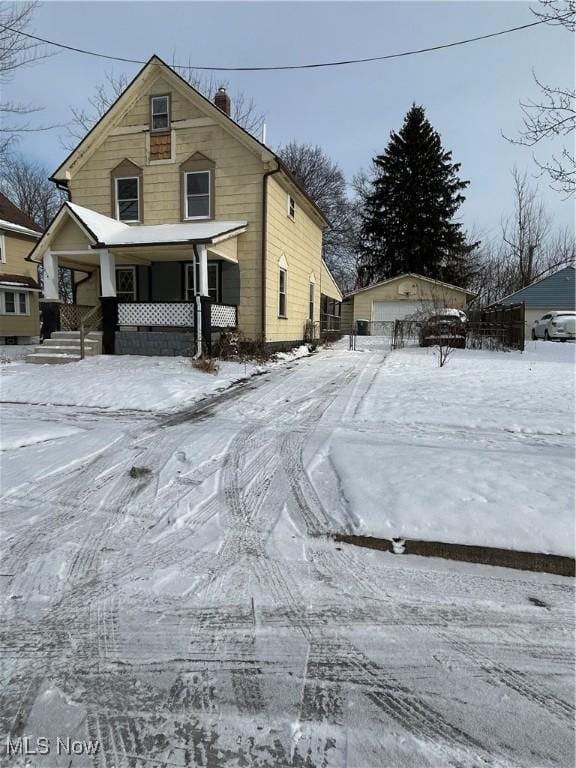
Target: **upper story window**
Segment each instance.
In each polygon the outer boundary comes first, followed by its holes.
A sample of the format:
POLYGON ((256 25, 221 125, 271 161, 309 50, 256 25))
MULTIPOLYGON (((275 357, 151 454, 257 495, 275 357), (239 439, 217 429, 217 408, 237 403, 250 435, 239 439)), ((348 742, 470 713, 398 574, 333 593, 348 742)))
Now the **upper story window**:
POLYGON ((5 237, 3 232, 0 232, 0 263, 5 263, 6 261, 6 254, 5 237))
POLYGON ((151 97, 150 107, 151 115, 151 122, 150 127, 152 132, 163 131, 168 131, 170 127, 170 99, 169 95, 164 95, 162 96, 155 96, 151 97))
POLYGON ((289 195, 288 196, 287 207, 289 219, 290 217, 293 221, 295 218, 295 201, 293 197, 289 195))
POLYGON ((120 177, 115 179, 116 193, 116 218, 125 222, 140 222, 140 212, 139 191, 140 181, 139 177, 120 177))
POLYGON ((211 207, 211 171, 196 171, 186 172, 184 176, 185 180, 184 186, 185 202, 185 219, 198 219, 209 218, 212 216, 211 207))

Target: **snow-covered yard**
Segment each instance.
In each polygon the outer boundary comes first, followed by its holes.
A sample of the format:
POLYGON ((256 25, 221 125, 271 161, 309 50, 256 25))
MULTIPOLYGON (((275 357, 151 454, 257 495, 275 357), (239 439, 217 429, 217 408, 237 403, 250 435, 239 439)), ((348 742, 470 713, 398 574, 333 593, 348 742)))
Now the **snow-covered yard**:
POLYGON ((192 403, 212 393, 223 390, 235 382, 280 364, 309 354, 307 347, 301 347, 278 356, 278 361, 262 365, 249 363, 220 362, 217 374, 208 374, 193 368, 191 359, 182 357, 102 356, 90 357, 80 362, 63 365, 29 365, 20 360, 0 365, 0 401, 6 402, 51 405, 65 405, 116 410, 153 411, 169 411, 192 403))
POLYGON ((324 461, 317 462, 315 473, 320 483, 329 463, 338 476, 356 532, 388 538, 400 537, 574 555, 574 346, 530 341, 525 352, 489 352, 456 350, 446 366, 439 369, 433 349, 408 348, 391 353, 384 364, 376 360, 365 373, 359 400, 324 448, 324 461))

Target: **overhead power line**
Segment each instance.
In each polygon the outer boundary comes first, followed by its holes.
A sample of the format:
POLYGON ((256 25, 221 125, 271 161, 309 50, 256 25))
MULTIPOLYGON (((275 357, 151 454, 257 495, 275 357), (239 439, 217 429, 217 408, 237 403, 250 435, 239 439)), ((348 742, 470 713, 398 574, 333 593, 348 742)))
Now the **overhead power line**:
MULTIPOLYGON (((212 66, 172 65, 177 69, 223 72, 244 72, 298 70, 324 68, 380 61, 416 55, 441 50, 472 43, 520 31, 548 23, 547 18, 534 22, 502 30, 457 41, 424 48, 372 57, 305 64, 236 67, 212 66)), ((50 40, 0 24, 0 28, 36 41, 41 43, 77 53, 119 62, 142 65, 147 63, 147 60, 134 59, 110 55, 73 46, 50 40)), ((570 12, 558 17, 557 22, 574 14, 570 12)))

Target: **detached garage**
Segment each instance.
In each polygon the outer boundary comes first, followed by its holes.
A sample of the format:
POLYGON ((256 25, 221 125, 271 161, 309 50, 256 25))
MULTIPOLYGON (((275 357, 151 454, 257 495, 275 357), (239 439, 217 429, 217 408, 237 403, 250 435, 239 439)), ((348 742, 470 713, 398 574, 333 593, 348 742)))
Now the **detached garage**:
POLYGON ((453 285, 412 273, 407 273, 353 292, 344 299, 342 314, 350 327, 355 321, 364 320, 371 322, 384 322, 404 319, 419 312, 439 306, 463 309, 474 294, 467 290, 453 285))

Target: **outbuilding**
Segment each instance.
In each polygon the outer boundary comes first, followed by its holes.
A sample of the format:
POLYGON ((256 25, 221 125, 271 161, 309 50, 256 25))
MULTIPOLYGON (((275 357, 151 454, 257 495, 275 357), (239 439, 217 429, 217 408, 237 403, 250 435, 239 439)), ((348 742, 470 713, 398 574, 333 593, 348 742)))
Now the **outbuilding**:
POLYGON ((342 327, 351 327, 358 319, 370 322, 387 322, 404 319, 420 312, 440 307, 463 309, 474 294, 466 289, 437 280, 413 273, 406 273, 357 290, 345 297, 342 309, 342 327))

